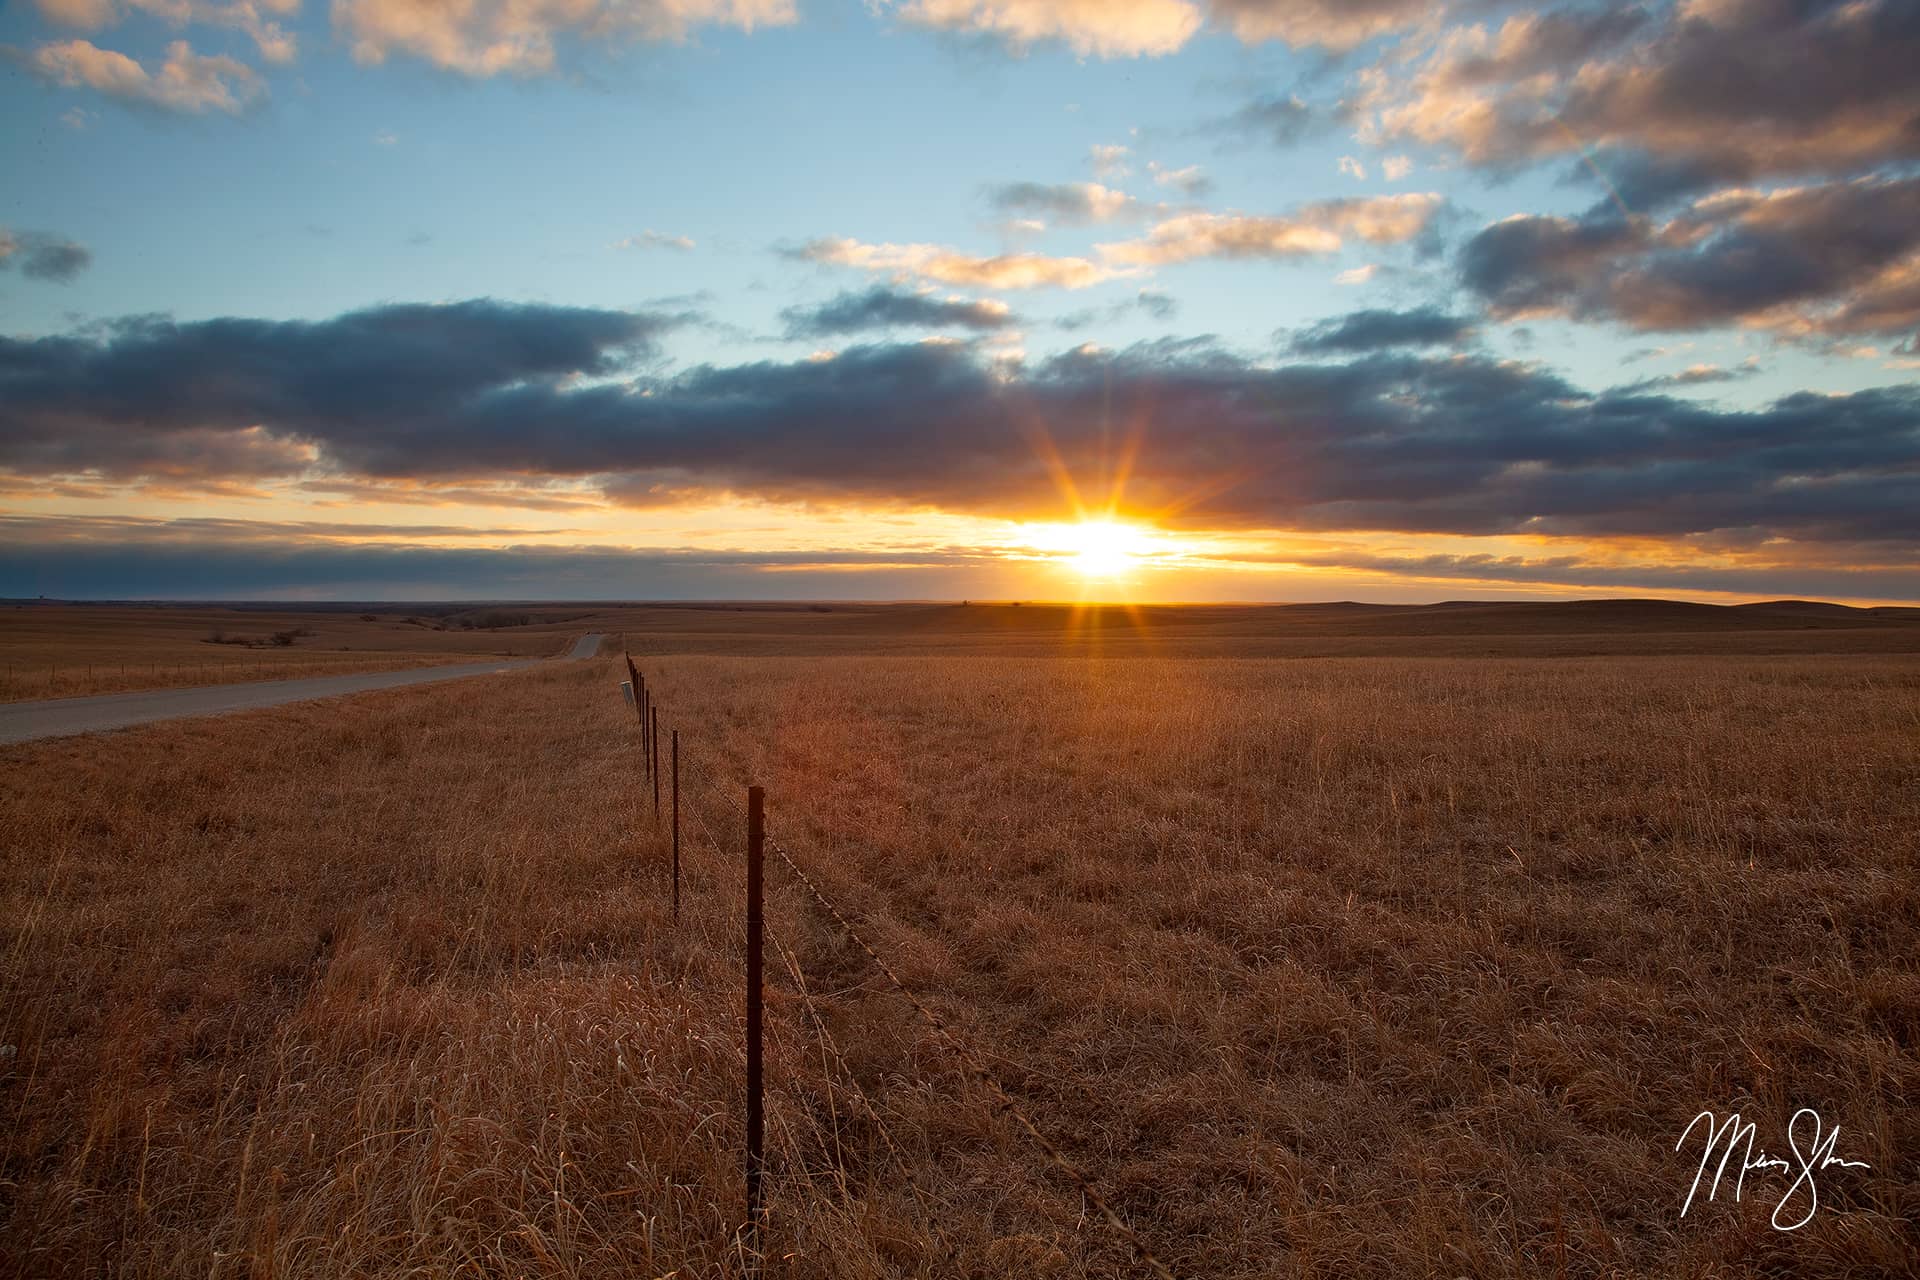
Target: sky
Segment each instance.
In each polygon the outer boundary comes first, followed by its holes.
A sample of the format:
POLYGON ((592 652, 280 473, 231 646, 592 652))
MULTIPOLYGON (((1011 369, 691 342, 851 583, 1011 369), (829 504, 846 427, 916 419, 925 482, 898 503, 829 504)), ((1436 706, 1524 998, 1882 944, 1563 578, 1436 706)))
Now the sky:
POLYGON ((60 598, 1438 600, 1646 595, 1715 601, 1802 597, 1870 604, 1920 602, 1920 9, 1912 0, 1687 0, 1679 5, 1321 0, 17 0, 0 11, 0 596, 60 598))

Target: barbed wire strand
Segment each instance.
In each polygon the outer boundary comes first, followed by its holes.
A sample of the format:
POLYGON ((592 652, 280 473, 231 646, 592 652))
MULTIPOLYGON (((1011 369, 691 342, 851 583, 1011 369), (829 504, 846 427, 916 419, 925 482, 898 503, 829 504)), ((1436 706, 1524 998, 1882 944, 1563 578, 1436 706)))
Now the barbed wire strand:
MULTIPOLYGON (((940 1212, 944 1205, 914 1174, 904 1151, 892 1134, 877 1105, 858 1080, 814 1000, 797 958, 768 924, 768 933, 790 974, 823 1044, 823 1049, 852 1088, 853 1095, 869 1117, 898 1170, 923 1210, 945 1261, 950 1264, 958 1262, 957 1252, 940 1224, 940 1212)), ((832 1067, 827 1074, 831 1081, 832 1067)))
POLYGON ((1030 1120, 994 1075, 978 1062, 971 1051, 936 1013, 926 1006, 870 944, 865 941, 840 910, 771 835, 766 842, 838 924, 868 956, 970 1072, 998 1098, 1000 1111, 1012 1116, 1116 1232, 1131 1244, 1138 1260, 1164 1280, 1177 1280, 1173 1272, 1155 1255, 1136 1231, 1112 1208, 1071 1160, 1030 1120))
MULTIPOLYGON (((993 1074, 985 1068, 951 1028, 918 997, 885 959, 863 938, 832 899, 828 897, 771 833, 765 834, 765 842, 844 931, 855 942, 971 1074, 998 1099, 998 1110, 1011 1116, 1107 1222, 1133 1249, 1137 1259, 1163 1280, 1178 1280, 1174 1272, 1153 1253, 1142 1237, 1118 1214, 1072 1161, 1031 1120, 993 1074)), ((743 812, 738 802, 695 761, 693 767, 708 786, 738 813, 743 812)))
MULTIPOLYGON (((765 834, 766 843, 919 1014, 961 1062, 964 1067, 998 1099, 1001 1112, 1011 1115, 1108 1223, 1135 1250, 1136 1258, 1164 1280, 1177 1280, 1174 1274, 1152 1251, 1134 1229, 1114 1210, 1072 1161, 1032 1122, 994 1075, 985 1068, 951 1028, 914 993, 879 953, 861 936, 837 905, 828 897, 771 833, 765 834)), ((710 775, 696 765, 709 790, 715 791, 738 813, 743 811, 725 790, 715 785, 710 775)))
MULTIPOLYGON (((832 1060, 823 1074, 827 1079, 829 1107, 833 1106, 834 1063, 837 1067, 892 1157, 894 1165, 918 1201, 946 1264, 958 1264, 958 1255, 949 1237, 939 1224, 942 1202, 915 1177, 904 1151, 879 1112, 879 1108, 858 1081, 818 1007, 792 950, 786 946, 770 922, 763 921, 763 926, 792 977, 809 1016, 819 1034, 824 1053, 832 1060)), ((723 862, 726 855, 698 806, 689 806, 709 847, 723 862)), ((851 1206, 854 1202, 846 1182, 843 1159, 837 1164, 835 1181, 843 1199, 851 1206)), ((780 1121, 792 1155, 791 1127, 781 1108, 780 1121)), ((725 793, 712 785, 710 777, 699 769, 711 792, 725 798, 725 793)), ((836 1115, 836 1130, 832 1139, 836 1152, 840 1146, 836 1115)), ((794 1158, 791 1165, 804 1171, 804 1162, 794 1158)), ((819 1133, 817 1118, 813 1127, 819 1133)))

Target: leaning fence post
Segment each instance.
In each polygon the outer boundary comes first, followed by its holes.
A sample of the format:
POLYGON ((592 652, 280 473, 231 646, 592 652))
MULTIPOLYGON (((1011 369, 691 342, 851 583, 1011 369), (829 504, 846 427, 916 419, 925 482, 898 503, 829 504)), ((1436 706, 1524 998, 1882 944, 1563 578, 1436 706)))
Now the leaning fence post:
POLYGON ((679 747, 678 728, 672 728, 671 733, 672 819, 672 919, 677 923, 680 898, 680 820, 679 747))
POLYGON ((748 1265, 754 1274, 759 1273, 759 1237, 763 1159, 762 968, 763 899, 762 868, 764 838, 763 789, 753 785, 748 791, 747 901, 746 908, 747 988, 746 992, 747 1086, 745 1181, 747 1208, 748 1265))

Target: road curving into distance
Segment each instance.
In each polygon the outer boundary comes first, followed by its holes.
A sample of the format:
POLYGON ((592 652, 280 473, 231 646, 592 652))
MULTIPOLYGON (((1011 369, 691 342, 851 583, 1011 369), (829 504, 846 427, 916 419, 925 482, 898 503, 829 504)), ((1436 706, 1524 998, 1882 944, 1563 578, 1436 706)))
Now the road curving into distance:
MULTIPOLYGON (((111 730, 168 719, 216 715, 320 698, 504 672, 539 665, 548 659, 501 659, 489 661, 391 671, 185 688, 175 688, 27 702, 0 703, 0 745, 111 730)), ((598 633, 582 636, 564 660, 593 657, 604 637, 598 633)))

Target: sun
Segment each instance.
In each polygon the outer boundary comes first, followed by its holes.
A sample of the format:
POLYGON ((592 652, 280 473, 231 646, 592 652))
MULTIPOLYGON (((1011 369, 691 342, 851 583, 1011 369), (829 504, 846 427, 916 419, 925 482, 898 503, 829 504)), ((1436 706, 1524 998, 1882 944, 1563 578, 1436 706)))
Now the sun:
POLYGON ((1141 530, 1112 520, 1090 520, 1063 527, 1061 537, 1062 549, 1070 553, 1069 564, 1084 577, 1101 579, 1122 577, 1138 565, 1147 548, 1147 541, 1141 530))

